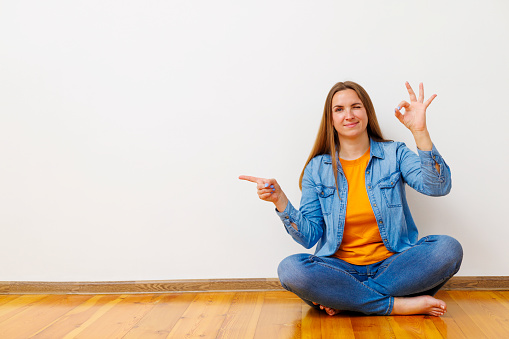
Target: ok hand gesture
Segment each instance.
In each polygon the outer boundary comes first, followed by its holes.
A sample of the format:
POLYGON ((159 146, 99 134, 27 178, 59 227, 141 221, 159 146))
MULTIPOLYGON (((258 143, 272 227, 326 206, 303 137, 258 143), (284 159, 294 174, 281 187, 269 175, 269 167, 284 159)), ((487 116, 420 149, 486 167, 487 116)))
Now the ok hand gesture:
POLYGON ((405 84, 410 96, 410 103, 402 101, 395 110, 395 115, 401 123, 403 123, 413 134, 427 131, 426 120, 426 110, 436 96, 434 93, 428 100, 424 102, 424 92, 423 83, 419 83, 419 98, 417 98, 413 90, 407 81, 405 84), (405 114, 401 113, 401 108, 405 108, 405 114))
POLYGON ((285 209, 288 201, 286 196, 279 185, 275 179, 268 179, 255 177, 251 176, 241 175, 238 179, 249 181, 257 184, 257 193, 260 199, 262 200, 271 202, 275 204, 277 209, 282 213, 285 209))

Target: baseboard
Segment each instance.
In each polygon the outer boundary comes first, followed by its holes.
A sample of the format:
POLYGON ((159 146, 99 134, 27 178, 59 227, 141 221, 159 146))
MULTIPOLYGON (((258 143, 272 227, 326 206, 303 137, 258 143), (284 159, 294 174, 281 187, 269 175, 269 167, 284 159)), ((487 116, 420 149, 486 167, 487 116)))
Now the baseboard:
MULTIPOLYGON (((277 278, 266 278, 264 279, 211 279, 189 280, 168 280, 146 281, 90 282, 0 282, 0 294, 123 294, 156 293, 232 291, 274 291, 283 290, 277 278)), ((509 290, 509 276, 460 277, 453 277, 442 289, 446 290, 509 290)))

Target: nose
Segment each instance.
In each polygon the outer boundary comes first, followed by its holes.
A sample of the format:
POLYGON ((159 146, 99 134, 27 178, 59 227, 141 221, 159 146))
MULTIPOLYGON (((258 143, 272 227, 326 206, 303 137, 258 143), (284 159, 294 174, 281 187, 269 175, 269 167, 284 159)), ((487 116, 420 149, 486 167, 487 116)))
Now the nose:
POLYGON ((346 108, 345 119, 352 119, 354 116, 353 111, 352 113, 351 109, 347 109, 346 108))

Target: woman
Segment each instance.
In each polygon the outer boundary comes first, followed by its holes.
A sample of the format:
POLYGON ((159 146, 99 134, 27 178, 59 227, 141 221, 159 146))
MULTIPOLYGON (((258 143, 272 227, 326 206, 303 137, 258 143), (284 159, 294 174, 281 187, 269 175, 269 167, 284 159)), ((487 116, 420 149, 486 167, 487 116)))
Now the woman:
POLYGON ((246 176, 238 178, 257 183, 258 198, 273 203, 287 231, 295 240, 306 248, 316 247, 315 255, 297 254, 284 259, 279 265, 278 274, 283 287, 296 294, 312 307, 321 308, 331 316, 342 310, 357 311, 365 314, 390 315, 426 314, 441 317, 446 311, 446 303, 432 296, 459 270, 462 258, 462 247, 456 240, 448 236, 436 235, 418 239, 418 232, 410 213, 405 194, 405 183, 424 195, 443 196, 450 192, 451 180, 449 168, 433 144, 426 126, 426 110, 436 95, 424 101, 424 90, 421 82, 418 99, 407 81, 406 85, 411 102, 402 101, 395 110, 395 117, 412 132, 418 149, 418 155, 407 148, 405 144, 385 140, 379 128, 373 105, 367 93, 360 85, 350 81, 337 83, 328 94, 317 139, 300 179, 302 194, 300 209, 296 210, 289 201, 276 180, 246 176))

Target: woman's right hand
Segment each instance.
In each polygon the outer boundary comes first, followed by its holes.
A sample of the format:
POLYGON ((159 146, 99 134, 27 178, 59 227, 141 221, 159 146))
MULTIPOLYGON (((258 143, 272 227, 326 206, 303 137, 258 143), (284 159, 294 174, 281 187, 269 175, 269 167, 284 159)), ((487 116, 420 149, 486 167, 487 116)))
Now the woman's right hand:
POLYGON ((279 212, 283 212, 286 208, 288 200, 285 194, 275 179, 271 179, 261 178, 251 176, 241 175, 238 179, 249 181, 257 184, 257 193, 260 199, 266 201, 274 203, 279 212))

